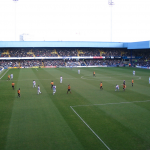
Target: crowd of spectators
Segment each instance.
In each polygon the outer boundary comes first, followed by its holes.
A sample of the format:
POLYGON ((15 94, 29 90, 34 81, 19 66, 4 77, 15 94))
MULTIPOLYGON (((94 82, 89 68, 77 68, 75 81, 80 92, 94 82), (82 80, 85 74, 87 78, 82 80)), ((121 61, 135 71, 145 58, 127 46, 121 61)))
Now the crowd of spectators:
POLYGON ((17 48, 19 49, 10 49, 9 52, 9 57, 33 57, 33 55, 34 54, 30 53, 30 49, 26 48, 28 49, 20 48, 22 49, 17 48))
POLYGON ((36 67, 34 66, 38 67, 43 65, 42 62, 42 60, 20 60, 20 67, 26 68, 27 67, 36 67))
POLYGON ((82 66, 86 66, 86 64, 84 60, 79 60, 80 65, 82 66))
POLYGON ((63 60, 44 60, 44 66, 65 66, 65 61, 63 60))
POLYGON ((7 54, 2 53, 1 56, 2 57, 9 57, 9 55, 7 54))
POLYGON ((65 63, 66 61, 66 66, 80 66, 80 65, 79 61, 75 59, 70 59, 72 60, 66 60, 65 63))
MULTIPOLYGON (((21 67, 25 68, 30 67, 38 67, 55 66, 57 67, 62 66, 62 67, 69 66, 97 66, 101 65, 114 66, 124 66, 124 64, 127 64, 130 63, 125 61, 113 59, 104 60, 102 59, 88 59, 76 61, 77 60, 64 60, 60 59, 56 60, 50 59, 52 60, 39 60, 33 59, 35 60, 0 60, 0 66, 8 68, 9 67, 21 67)), ((146 61, 141 59, 142 60, 133 61, 132 64, 134 66, 139 66, 150 67, 150 61, 146 61)))
MULTIPOLYGON (((130 55, 129 51, 120 49, 106 49, 82 48, 77 49, 75 48, 55 48, 57 49, 51 48, 11 48, 7 49, 0 49, 0 57, 60 57, 77 56, 125 56, 126 55, 130 56, 130 55)), ((141 52, 140 55, 141 57, 141 52)))
POLYGON ((8 48, 1 48, 0 51, 0 57, 57 57, 78 56, 122 56, 120 57, 127 56, 139 56, 143 58, 143 59, 147 59, 150 58, 150 50, 128 50, 124 48, 125 49, 113 48, 100 48, 102 49, 94 48, 78 48, 80 49, 72 48, 8 48), (132 51, 132 55, 131 53, 132 51))
POLYGON ((85 60, 86 65, 89 66, 99 65, 103 65, 103 62, 99 60, 85 60))
POLYGON ((102 65, 113 66, 117 66, 118 65, 119 66, 124 64, 124 62, 120 60, 95 60, 91 59, 93 60, 85 60, 86 65, 89 66, 93 66, 102 65))
POLYGON ((5 67, 19 67, 19 61, 13 60, 1 60, 0 62, 0 66, 5 67))
POLYGON ((1 50, 0 48, 0 57, 9 57, 9 55, 7 53, 7 49, 2 48, 1 50))
POLYGON ((58 55, 61 57, 74 56, 78 56, 78 54, 77 49, 71 48, 69 49, 57 49, 58 55))
POLYGON ((35 57, 58 57, 58 55, 55 49, 45 48, 35 48, 37 49, 32 49, 33 54, 34 52, 35 57))
POLYGON ((150 67, 150 61, 146 61, 146 60, 139 59, 138 61, 133 61, 133 65, 132 63, 133 66, 137 66, 150 67))
POLYGON ((101 51, 102 54, 100 55, 105 56, 120 56, 125 55, 123 54, 127 52, 121 49, 109 49, 107 48, 102 50, 101 51))
POLYGON ((100 59, 89 59, 83 60, 85 59, 79 60, 81 59, 75 60, 61 59, 45 59, 41 60, 35 59, 25 60, 19 59, 21 60, 13 60, 9 59, 9 60, 4 59, 0 61, 0 66, 15 67, 19 67, 19 66, 23 67, 44 66, 56 66, 77 65, 86 66, 93 65, 106 65, 110 66, 117 65, 121 65, 125 62, 122 61, 128 61, 128 62, 132 61, 132 63, 134 66, 138 65, 150 67, 150 50, 145 49, 143 50, 134 50, 120 49, 104 48, 100 49, 96 48, 77 48, 79 49, 73 48, 1 48, 0 51, 0 57, 10 57, 8 58, 15 57, 54 57, 83 56, 106 56, 106 60, 100 59), (107 56, 115 56, 120 56, 121 59, 111 59, 111 57, 109 57, 107 60, 107 56), (133 56, 132 60, 130 59, 131 55, 133 56), (126 58, 125 59, 126 56, 130 56, 126 58))
POLYGON ((80 51, 79 56, 100 56, 100 50, 99 49, 95 49, 86 48, 79 50, 80 51))

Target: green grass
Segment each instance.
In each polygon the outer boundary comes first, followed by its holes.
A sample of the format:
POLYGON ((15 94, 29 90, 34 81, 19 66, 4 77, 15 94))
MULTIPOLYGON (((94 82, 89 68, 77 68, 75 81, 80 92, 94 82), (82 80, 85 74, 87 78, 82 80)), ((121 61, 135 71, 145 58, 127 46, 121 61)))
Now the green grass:
POLYGON ((3 150, 84 150, 105 150, 109 149, 114 150, 150 150, 150 85, 148 81, 150 74, 150 70, 139 69, 134 68, 136 72, 135 76, 132 75, 133 68, 121 68, 117 68, 80 68, 82 74, 78 75, 78 68, 73 68, 72 70, 69 68, 42 69, 11 69, 4 75, 7 70, 1 73, 0 88, 0 149, 3 150), (11 85, 12 81, 7 81, 7 76, 12 73, 14 74, 15 90, 12 89, 11 85), (32 88, 32 81, 36 80, 36 85, 40 85, 42 94, 37 95, 37 88, 32 88), (49 83, 53 80, 57 88, 57 92, 54 96, 49 83), (123 91, 122 86, 123 80, 126 80, 127 90, 123 91), (72 94, 67 93, 67 84, 71 85, 72 94), (21 97, 17 99, 17 89, 21 88, 21 97), (120 91, 115 91, 115 85, 120 84, 120 91), (100 90, 99 85, 102 80, 104 90, 100 90), (61 75, 63 78, 63 84, 58 83, 61 75), (134 80, 134 87, 131 86, 132 77, 134 80), (96 77, 93 77, 93 71, 96 71, 96 77))

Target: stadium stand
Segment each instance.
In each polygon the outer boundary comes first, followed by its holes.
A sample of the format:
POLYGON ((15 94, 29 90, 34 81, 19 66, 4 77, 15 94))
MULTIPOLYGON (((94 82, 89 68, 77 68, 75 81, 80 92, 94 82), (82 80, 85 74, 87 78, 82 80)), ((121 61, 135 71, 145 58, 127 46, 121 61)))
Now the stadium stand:
POLYGON ((138 50, 137 49, 130 51, 126 49, 120 48, 68 48, 0 48, 0 66, 2 66, 6 68, 11 67, 35 67, 33 66, 39 67, 54 66, 58 67, 60 66, 64 67, 71 66, 98 66, 102 65, 113 66, 123 66, 127 64, 132 60, 133 66, 139 66, 150 67, 150 51, 145 49, 141 50, 142 49, 138 50))

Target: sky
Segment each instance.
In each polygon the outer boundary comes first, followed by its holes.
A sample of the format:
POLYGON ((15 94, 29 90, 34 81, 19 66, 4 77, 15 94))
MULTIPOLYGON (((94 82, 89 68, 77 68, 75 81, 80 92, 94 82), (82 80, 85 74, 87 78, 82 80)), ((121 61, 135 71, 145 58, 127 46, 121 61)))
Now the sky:
POLYGON ((0 41, 20 41, 20 35, 24 35, 24 40, 27 41, 89 41, 112 42, 125 42, 146 41, 150 41, 150 0, 111 0, 115 3, 112 6, 108 5, 108 0, 19 0, 16 2, 12 0, 0 0, 0 41))

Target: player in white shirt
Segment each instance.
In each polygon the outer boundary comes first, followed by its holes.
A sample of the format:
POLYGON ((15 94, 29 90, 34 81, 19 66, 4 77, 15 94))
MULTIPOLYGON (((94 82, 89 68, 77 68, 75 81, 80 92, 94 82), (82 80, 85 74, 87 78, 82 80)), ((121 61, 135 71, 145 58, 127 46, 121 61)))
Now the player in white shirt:
POLYGON ((11 81, 13 78, 13 74, 11 74, 10 78, 11 76, 11 81))
POLYGON ((41 93, 39 84, 38 86, 38 89, 37 94, 41 93))
POLYGON ((150 83, 150 76, 149 78, 149 85, 150 83))
POLYGON ((53 85, 53 96, 56 92, 56 87, 57 86, 53 85))
POLYGON ((36 82, 37 81, 33 80, 33 88, 36 87, 36 82))
POLYGON ((133 75, 135 75, 135 71, 133 69, 133 75))
POLYGON ((78 70, 78 74, 80 74, 80 70, 78 70))
POLYGON ((117 91, 118 90, 119 92, 119 85, 116 84, 116 88, 115 91, 117 91))
POLYGON ((60 79, 60 83, 62 83, 62 79, 63 79, 61 75, 60 79))

